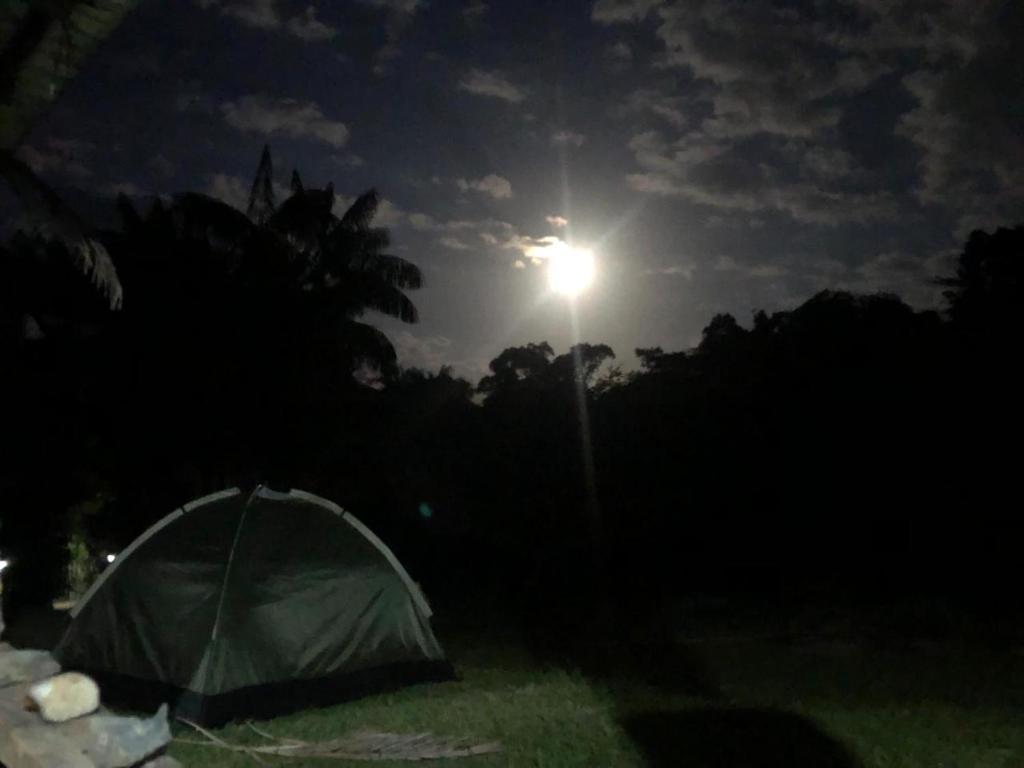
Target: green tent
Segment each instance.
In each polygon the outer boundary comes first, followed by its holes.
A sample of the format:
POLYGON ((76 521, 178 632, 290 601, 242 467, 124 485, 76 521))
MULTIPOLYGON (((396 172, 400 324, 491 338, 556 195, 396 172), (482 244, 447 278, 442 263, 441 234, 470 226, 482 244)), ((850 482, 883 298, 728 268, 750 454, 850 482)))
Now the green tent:
POLYGON ((123 551, 74 608, 72 621, 54 653, 64 668, 88 672, 100 682, 107 703, 148 709, 167 699, 180 715, 207 725, 245 717, 266 717, 417 681, 450 679, 453 674, 429 625, 430 608, 418 588, 389 549, 357 519, 328 500, 296 489, 284 493, 260 486, 247 495, 234 488, 190 502, 159 521, 123 551))

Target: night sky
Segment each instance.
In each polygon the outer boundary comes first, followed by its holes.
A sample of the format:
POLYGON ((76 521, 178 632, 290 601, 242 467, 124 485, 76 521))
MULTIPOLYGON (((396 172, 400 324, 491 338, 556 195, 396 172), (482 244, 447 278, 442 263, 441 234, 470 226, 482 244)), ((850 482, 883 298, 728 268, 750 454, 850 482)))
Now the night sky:
POLYGON ((271 144, 281 196, 295 167, 308 187, 333 182, 340 204, 372 186, 386 199, 378 222, 392 228, 393 251, 423 268, 426 286, 412 295, 422 318, 414 327, 375 317, 397 346, 402 364, 436 368, 443 363, 475 381, 506 346, 547 339, 561 353, 575 338, 569 302, 547 292, 543 238, 558 238, 595 250, 597 282, 575 302, 581 339, 609 344, 629 367, 636 347, 690 348, 714 313, 728 311, 748 325, 753 310, 791 308, 823 288, 896 292, 915 307, 937 307, 941 291, 930 281, 949 270, 969 230, 1018 223, 1024 210, 1024 63, 1012 44, 1024 40, 1024 3, 975 0, 846 0, 842 2, 743 0, 623 0, 588 2, 373 0, 309 3, 284 0, 152 0, 137 10, 103 46, 30 135, 20 155, 75 204, 92 197, 208 192, 244 209, 263 143, 271 144))

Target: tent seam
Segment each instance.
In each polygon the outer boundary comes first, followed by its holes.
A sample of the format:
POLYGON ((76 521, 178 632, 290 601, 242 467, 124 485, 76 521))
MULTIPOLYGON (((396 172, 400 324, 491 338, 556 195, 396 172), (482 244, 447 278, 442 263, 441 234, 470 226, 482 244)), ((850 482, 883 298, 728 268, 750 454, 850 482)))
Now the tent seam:
POLYGON ((239 539, 253 499, 259 490, 261 486, 257 486, 246 501, 232 543, 221 586, 217 609, 211 631, 210 638, 197 669, 190 682, 190 688, 202 694, 206 689, 206 684, 209 673, 209 662, 211 650, 217 639, 225 597, 239 539))

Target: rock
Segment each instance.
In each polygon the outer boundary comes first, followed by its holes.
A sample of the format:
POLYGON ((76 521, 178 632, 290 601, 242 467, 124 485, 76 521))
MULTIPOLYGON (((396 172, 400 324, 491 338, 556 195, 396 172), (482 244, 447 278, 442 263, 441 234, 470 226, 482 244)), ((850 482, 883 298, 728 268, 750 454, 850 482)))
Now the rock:
POLYGON ((0 687, 22 682, 28 682, 51 676, 60 672, 60 666, 47 652, 36 650, 10 650, 0 654, 0 687))
POLYGON ((0 688, 0 730, 20 725, 39 724, 39 718, 37 713, 29 711, 28 690, 32 683, 20 683, 0 688))
POLYGON ((70 721, 50 728, 58 731, 76 745, 80 753, 88 757, 97 768, 124 768, 138 764, 162 750, 172 739, 167 717, 167 705, 163 704, 152 718, 146 719, 99 714, 70 721))
POLYGON ((37 714, 25 711, 24 704, 26 700, 27 684, 23 684, 0 688, 0 764, 6 765, 10 768, 16 766, 15 760, 20 752, 12 740, 12 732, 21 726, 32 726, 42 724, 37 714))
POLYGON ((80 673, 68 672, 37 682, 29 688, 28 697, 37 707, 44 720, 54 723, 64 722, 96 711, 99 706, 99 689, 96 683, 89 677, 80 673))
POLYGON ((14 728, 9 732, 7 742, 7 752, 4 756, 5 764, 12 768, 95 768, 93 762, 78 750, 74 742, 68 739, 55 728, 41 724, 14 728))

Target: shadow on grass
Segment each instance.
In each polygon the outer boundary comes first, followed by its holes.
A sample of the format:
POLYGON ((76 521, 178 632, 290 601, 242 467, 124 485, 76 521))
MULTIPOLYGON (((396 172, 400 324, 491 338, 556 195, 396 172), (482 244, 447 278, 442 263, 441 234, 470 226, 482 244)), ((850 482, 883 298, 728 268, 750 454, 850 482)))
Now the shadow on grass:
POLYGON ((616 641, 578 648, 566 656, 563 665, 577 668, 588 679, 612 685, 619 683, 648 686, 666 694, 681 694, 714 702, 721 697, 718 682, 704 661, 693 650, 667 642, 640 642, 616 641))
POLYGON ((697 710, 647 712, 623 718, 621 724, 643 755, 651 768, 686 766, 690 768, 830 768, 861 768, 861 763, 840 743, 822 731, 811 721, 793 714, 767 709, 695 709, 697 710))

